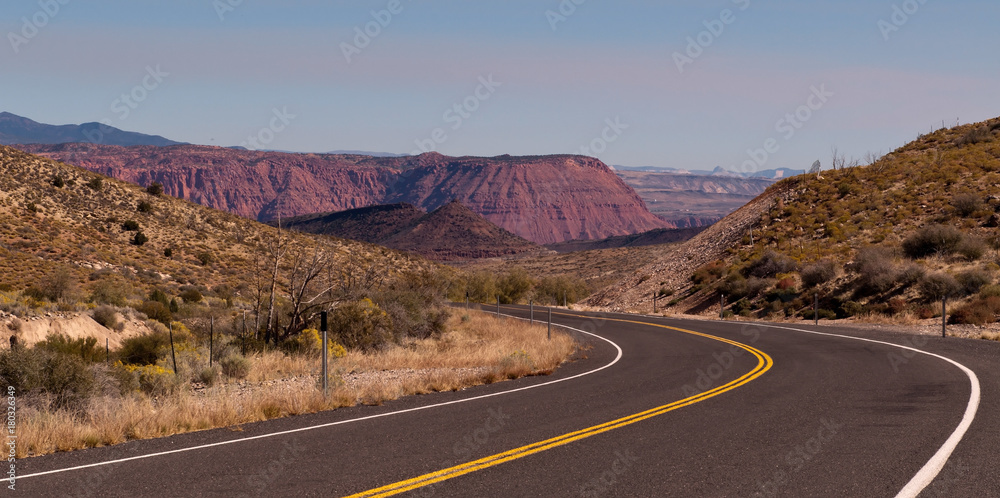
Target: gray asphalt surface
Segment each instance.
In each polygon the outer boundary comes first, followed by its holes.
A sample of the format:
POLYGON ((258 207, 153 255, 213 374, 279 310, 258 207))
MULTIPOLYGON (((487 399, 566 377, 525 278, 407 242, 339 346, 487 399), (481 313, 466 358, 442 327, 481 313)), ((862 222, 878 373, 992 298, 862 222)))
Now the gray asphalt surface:
MULTIPOLYGON (((243 432, 220 429, 18 461, 17 493, 38 496, 344 496, 387 485, 648 410, 730 382, 756 368, 757 358, 718 341, 628 320, 678 327, 734 340, 761 350, 773 359, 773 367, 756 380, 724 393, 639 422, 417 489, 401 496, 895 496, 942 445, 962 419, 970 394, 969 380, 959 368, 934 357, 906 354, 891 346, 771 328, 766 325, 556 312, 552 321, 595 333, 616 343, 624 354, 617 364, 585 377, 508 394, 259 439, 246 438, 440 404, 540 384, 593 370, 613 361, 618 351, 606 342, 581 335, 590 348, 550 376, 528 378, 455 392, 410 397, 381 406, 353 408, 246 425, 243 432), (31 477, 37 473, 229 441, 234 443, 31 477)), ((936 481, 921 496, 1000 497, 1000 470, 995 462, 1000 438, 998 366, 1000 343, 931 337, 918 348, 956 360, 979 374, 983 398, 975 421, 936 481)), ((805 326, 801 328, 912 345, 912 336, 805 326)), ((526 308, 506 306, 503 312, 526 317, 526 308)))

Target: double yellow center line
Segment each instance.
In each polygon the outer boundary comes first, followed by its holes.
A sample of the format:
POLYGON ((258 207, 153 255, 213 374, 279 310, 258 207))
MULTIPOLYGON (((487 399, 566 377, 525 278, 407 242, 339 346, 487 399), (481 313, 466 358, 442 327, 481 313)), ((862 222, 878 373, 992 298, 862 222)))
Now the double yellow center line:
POLYGON ((711 339, 739 347, 751 353, 758 359, 758 363, 753 370, 730 382, 697 395, 608 422, 524 446, 483 458, 349 496, 346 498, 365 498, 388 497, 464 475, 544 451, 629 425, 699 402, 737 388, 761 376, 772 367, 773 361, 767 354, 748 345, 724 338, 684 329, 638 321, 605 318, 605 320, 653 326, 711 339))

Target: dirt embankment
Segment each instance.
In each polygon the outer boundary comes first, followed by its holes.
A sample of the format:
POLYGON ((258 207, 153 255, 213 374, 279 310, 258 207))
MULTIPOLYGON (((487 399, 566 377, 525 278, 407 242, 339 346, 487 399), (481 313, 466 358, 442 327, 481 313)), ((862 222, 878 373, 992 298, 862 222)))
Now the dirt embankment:
POLYGON ((16 336, 19 344, 31 346, 46 339, 49 334, 61 334, 73 339, 92 337, 96 338, 100 346, 106 344, 113 349, 120 347, 122 340, 129 337, 150 333, 149 329, 143 321, 135 319, 121 319, 125 327, 120 331, 109 329, 98 323, 87 313, 47 313, 41 317, 19 318, 0 311, 0 349, 8 349, 10 345, 10 336, 16 336))

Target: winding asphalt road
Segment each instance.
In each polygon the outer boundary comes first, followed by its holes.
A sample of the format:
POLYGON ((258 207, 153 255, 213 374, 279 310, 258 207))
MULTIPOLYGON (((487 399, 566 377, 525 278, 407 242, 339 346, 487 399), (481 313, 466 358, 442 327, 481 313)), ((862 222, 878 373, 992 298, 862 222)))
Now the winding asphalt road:
MULTIPOLYGON (((797 496, 1000 496, 1000 467, 996 462, 1000 432, 1000 343, 936 338, 802 326, 794 330, 766 325, 554 312, 553 322, 574 328, 587 350, 552 374, 453 392, 411 397, 379 406, 361 407, 245 425, 242 432, 220 429, 18 461, 17 493, 39 496, 389 496, 402 491, 404 496, 797 496)), ((504 313, 527 317, 525 307, 504 307, 504 313)))

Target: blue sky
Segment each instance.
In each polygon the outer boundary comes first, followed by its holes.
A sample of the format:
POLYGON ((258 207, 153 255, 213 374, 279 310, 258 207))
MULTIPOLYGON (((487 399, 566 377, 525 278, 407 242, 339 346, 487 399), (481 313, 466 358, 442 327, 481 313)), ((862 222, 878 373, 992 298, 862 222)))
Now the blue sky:
POLYGON ((690 1, 526 0, 383 0, 377 1, 175 0, 168 2, 38 0, 4 3, 0 30, 6 36, 0 52, 0 109, 57 125, 105 120, 117 127, 200 144, 238 145, 253 137, 262 148, 313 152, 346 149, 409 153, 422 147, 450 155, 588 153, 612 164, 708 169, 719 165, 735 169, 806 168, 817 158, 828 164, 831 146, 857 158, 868 152, 887 152, 944 123, 979 121, 1000 115, 998 60, 1000 5, 996 1, 890 0, 789 1, 739 0, 690 1), (378 36, 357 38, 366 27, 378 36), (680 71, 675 53, 688 58, 680 71))

